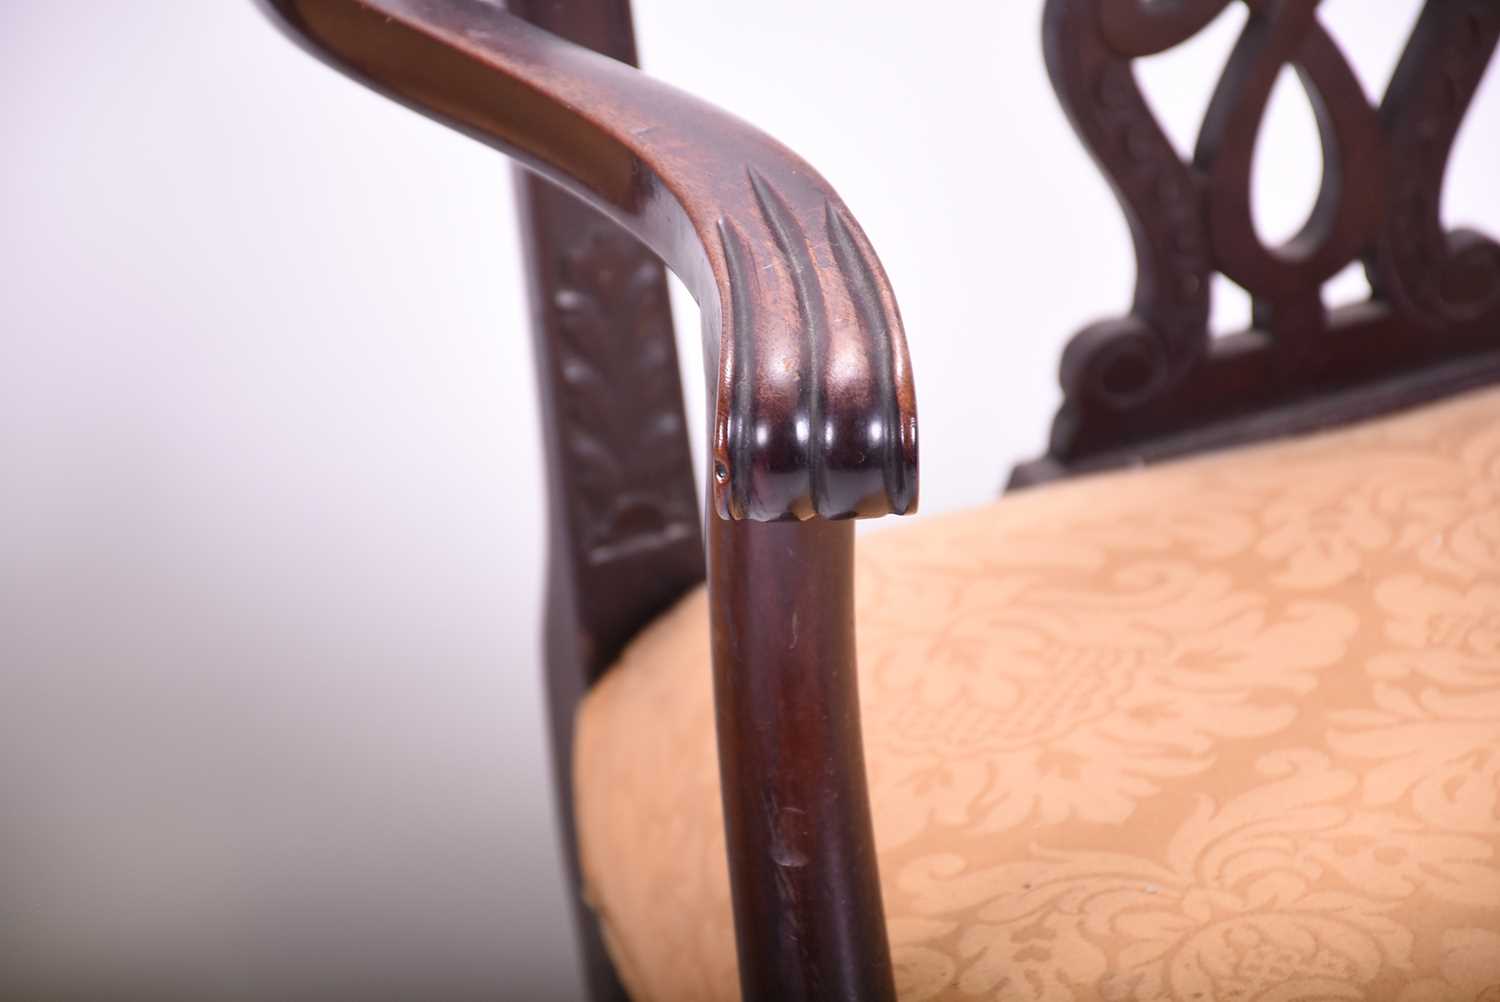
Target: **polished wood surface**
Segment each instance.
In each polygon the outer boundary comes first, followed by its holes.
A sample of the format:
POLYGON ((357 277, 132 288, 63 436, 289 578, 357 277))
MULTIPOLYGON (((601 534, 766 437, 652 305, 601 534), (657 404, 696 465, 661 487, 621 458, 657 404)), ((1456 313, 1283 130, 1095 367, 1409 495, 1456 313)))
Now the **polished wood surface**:
POLYGON ((819 520, 761 525, 716 519, 709 525, 709 575, 714 595, 711 628, 717 734, 743 999, 787 1002, 893 1002, 895 995, 880 891, 865 773, 856 674, 853 597, 853 525, 819 520))
MULTIPOLYGON (((704 497, 720 766, 743 995, 747 999, 893 999, 860 736, 853 615, 852 517, 912 512, 917 502, 916 408, 901 322, 889 284, 866 238, 833 190, 805 162, 747 124, 636 72, 627 0, 515 0, 508 14, 489 0, 263 0, 305 46, 366 83, 517 158, 530 172, 520 182, 553 508, 547 656, 566 835, 573 864, 569 764, 573 707, 627 639, 706 570, 696 497, 704 497), (692 483, 663 274, 653 252, 682 277, 702 309, 711 426, 706 485, 692 483)), ((1500 36, 1500 8, 1491 0, 1428 0, 1382 102, 1373 107, 1308 0, 1045 0, 1044 43, 1051 80, 1080 137, 1114 186, 1133 234, 1139 276, 1129 313, 1081 330, 1062 359, 1063 401, 1046 455, 1015 470, 1013 485, 1348 422, 1500 379, 1500 246, 1475 232, 1443 230, 1438 212, 1453 138, 1500 36), (1325 151, 1322 191, 1304 229, 1284 246, 1267 247, 1254 229, 1249 194, 1256 139, 1276 75, 1290 64, 1310 93, 1325 151), (1135 81, 1131 62, 1185 42, 1236 1, 1251 14, 1214 93, 1191 161, 1174 152, 1135 81), (1210 279, 1221 272, 1253 295, 1254 328, 1218 339, 1208 332, 1210 279), (1374 293, 1368 302, 1327 310, 1322 285, 1353 261, 1363 262, 1374 293)), ((580 927, 595 1000, 624 998, 591 915, 579 908, 580 927)))
POLYGON ((713 506, 721 517, 754 520, 867 517, 916 509, 916 411, 903 330, 888 280, 860 228, 827 182, 794 153, 744 122, 620 63, 572 44, 482 0, 267 0, 294 36, 319 55, 370 85, 507 153, 603 212, 655 251, 685 283, 702 308, 712 414, 711 466, 713 506))
MULTIPOLYGON (((832 189, 803 160, 742 122, 525 19, 626 61, 635 56, 624 2, 520 3, 511 14, 478 0, 278 0, 270 4, 293 36, 346 73, 513 156, 540 177, 521 184, 553 503, 547 658, 570 863, 575 867, 568 770, 573 707, 626 639, 702 572, 686 468, 679 392, 661 276, 634 241, 653 249, 684 281, 702 308, 710 414, 707 539, 728 850, 743 995, 747 1000, 894 998, 859 733, 853 624, 852 527, 839 520, 913 511, 917 501, 915 404, 900 317, 888 282, 862 231, 832 189)), ((578 913, 590 989, 597 1001, 623 997, 592 916, 578 913)))
POLYGON ((1442 183, 1453 140, 1500 36, 1500 7, 1491 0, 1428 0, 1378 108, 1370 104, 1357 77, 1316 15, 1316 0, 1246 0, 1250 15, 1210 100, 1191 163, 1179 160, 1133 77, 1132 60, 1165 51, 1190 39, 1235 0, 1188 0, 1172 5, 1126 0, 1047 0, 1043 42, 1053 84, 1080 137, 1116 190, 1134 239, 1138 280, 1130 313, 1084 328, 1067 347, 1060 372, 1064 398, 1045 457, 1017 467, 1011 482, 1019 487, 1078 471, 1118 466, 1337 424, 1425 401, 1500 377, 1500 244, 1469 230, 1445 231, 1440 219, 1442 183), (1283 246, 1265 246, 1252 223, 1250 181, 1257 138, 1274 81, 1285 66, 1293 66, 1314 108, 1323 149, 1322 187, 1305 227, 1283 246), (1252 294, 1253 329, 1215 339, 1208 330, 1211 276, 1218 271, 1252 294), (1374 295, 1367 301, 1329 311, 1320 297, 1323 283, 1357 260, 1363 263, 1374 295))

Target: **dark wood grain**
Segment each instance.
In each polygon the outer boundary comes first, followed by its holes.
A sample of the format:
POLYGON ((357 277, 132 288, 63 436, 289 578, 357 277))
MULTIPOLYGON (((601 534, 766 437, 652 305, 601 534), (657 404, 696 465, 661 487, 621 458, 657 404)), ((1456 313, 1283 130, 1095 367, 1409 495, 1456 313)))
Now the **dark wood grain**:
MULTIPOLYGON (((894 998, 861 748, 853 624, 852 526, 839 520, 915 509, 916 415, 901 320, 878 260, 845 206, 808 164, 742 122, 629 69, 635 50, 625 0, 520 0, 508 14, 490 0, 267 0, 304 44, 368 84, 519 159, 534 174, 521 182, 553 504, 548 651, 565 822, 572 839, 568 775, 573 707, 630 636, 704 572, 662 273, 643 243, 683 278, 703 309, 710 423, 707 546, 719 750, 742 991, 748 1001, 894 998)), ((1128 314, 1089 325, 1070 342, 1060 371, 1064 397, 1046 456, 1016 468, 1013 485, 1346 423, 1500 379, 1500 247, 1479 233, 1442 227, 1441 188, 1454 137, 1500 37, 1500 6, 1492 0, 1428 0, 1380 105, 1373 106, 1309 0, 1046 0, 1044 43, 1050 76, 1074 127, 1114 187, 1133 235, 1138 279, 1128 314), (1324 151, 1320 192, 1306 225, 1284 245, 1268 247, 1257 234, 1249 201, 1256 143, 1275 80, 1290 65, 1309 94, 1324 151), (1236 1, 1251 13, 1211 98, 1191 162, 1177 156, 1135 81, 1131 62, 1185 42, 1236 1), (1213 275, 1224 274, 1252 295, 1253 329, 1216 339, 1208 331, 1213 275), (1323 305, 1323 283, 1356 260, 1369 274, 1372 298, 1334 311, 1323 305)), ((579 912, 594 998, 623 998, 590 916, 579 912)))
POLYGON ((780 144, 738 119, 622 64, 542 31, 485 0, 265 0, 297 39, 334 65, 398 100, 501 150, 598 209, 655 251, 684 282, 702 309, 712 415, 713 507, 722 517, 753 520, 865 517, 913 511, 917 500, 915 403, 900 317, 880 264, 845 205, 811 166, 780 144))
MULTIPOLYGON (((567 775, 573 707, 628 636, 702 572, 686 485, 680 404, 661 277, 633 240, 652 248, 684 281, 702 308, 711 428, 706 493, 715 686, 729 858, 743 996, 748 1000, 894 998, 860 741, 853 626, 852 527, 839 519, 913 511, 917 501, 915 404, 900 317, 888 282, 865 236, 837 195, 803 160, 741 121, 526 21, 526 17, 628 61, 634 54, 624 2, 522 2, 512 15, 487 0, 277 0, 269 4, 296 38, 342 71, 509 154, 539 176, 521 184, 553 501, 548 657, 570 862, 576 869, 567 775)), ((593 997, 615 1001, 623 995, 591 918, 579 916, 593 997)))
POLYGON ((743 999, 782 1002, 893 1002, 895 997, 879 883, 864 767, 855 664, 852 524, 817 520, 766 525, 714 519, 709 526, 709 575, 713 592, 712 635, 719 756, 743 999))
POLYGON ((1381 103, 1374 108, 1309 0, 1185 0, 1172 6, 1133 0, 1047 0, 1043 42, 1054 86, 1079 135, 1114 187, 1131 228, 1137 259, 1137 287, 1129 315, 1092 324, 1077 335, 1065 351, 1061 375, 1064 397, 1045 456, 1015 469, 1011 486, 1323 427, 1406 407, 1500 377, 1500 245, 1473 231, 1445 232, 1439 213, 1443 178, 1454 136, 1500 37, 1500 7, 1491 0, 1428 0, 1381 103), (1319 194, 1305 227, 1280 247, 1265 246, 1252 221, 1250 183, 1257 137, 1275 79, 1283 67, 1292 66, 1308 94, 1319 127, 1324 166, 1319 194), (1250 15, 1210 101, 1192 163, 1183 163, 1172 149, 1134 79, 1131 61, 1183 43, 1234 2, 1245 2, 1250 15), (1210 278, 1218 271, 1252 294, 1254 327, 1238 334, 1212 339, 1208 329, 1210 278), (1356 260, 1363 262, 1374 294, 1367 302, 1330 312, 1321 298, 1323 283, 1356 260))

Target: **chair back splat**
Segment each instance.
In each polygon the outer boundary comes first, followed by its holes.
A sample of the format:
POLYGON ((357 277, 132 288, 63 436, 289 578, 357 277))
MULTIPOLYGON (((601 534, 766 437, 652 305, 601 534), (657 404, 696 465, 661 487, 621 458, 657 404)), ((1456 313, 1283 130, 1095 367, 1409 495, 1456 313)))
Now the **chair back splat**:
POLYGON ((1500 379, 1500 245, 1471 230, 1444 231, 1440 218, 1442 183, 1455 136, 1500 37, 1500 6, 1490 0, 1427 0, 1378 108, 1373 105, 1316 12, 1317 0, 1185 0, 1169 5, 1136 0, 1046 0, 1044 54, 1054 87, 1079 136, 1114 188, 1131 229, 1139 272, 1130 313, 1090 325, 1069 343, 1060 370, 1064 395, 1046 455, 1014 469, 1011 486, 1323 427, 1371 416, 1500 379), (1259 127, 1279 71, 1292 66, 1315 111, 1324 163, 1320 190, 1307 224, 1286 244, 1269 248, 1257 236, 1251 214, 1251 171, 1259 127), (1131 61, 1179 46, 1238 1, 1249 7, 1249 17, 1211 98, 1191 164, 1179 159, 1135 82, 1131 61), (1253 329, 1216 339, 1209 334, 1210 277, 1217 271, 1247 290, 1253 299, 1253 329), (1362 261, 1374 293, 1367 301, 1329 311, 1320 298, 1322 284, 1353 261, 1362 261))

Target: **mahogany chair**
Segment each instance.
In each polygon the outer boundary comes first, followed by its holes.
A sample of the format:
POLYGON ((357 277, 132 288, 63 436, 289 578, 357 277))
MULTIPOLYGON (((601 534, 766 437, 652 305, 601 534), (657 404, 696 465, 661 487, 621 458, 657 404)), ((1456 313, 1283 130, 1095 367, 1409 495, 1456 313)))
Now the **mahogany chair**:
POLYGON ((288 32, 343 71, 517 159, 553 505, 547 651, 559 794, 593 999, 1075 999, 1500 999, 1500 389, 1500 288, 1500 245, 1439 223, 1440 188, 1454 136, 1500 36, 1494 0, 1428 0, 1382 101, 1373 107, 1316 14, 1317 0, 1256 0, 1210 104, 1191 163, 1176 155, 1135 83, 1131 61, 1185 42, 1236 0, 1042 0, 1047 64, 1064 109, 1118 195, 1133 233, 1139 276, 1130 312, 1079 332, 1062 361, 1064 399, 1045 455, 1014 470, 1016 493, 986 508, 866 538, 856 569, 852 518, 912 512, 917 502, 917 422, 901 318, 881 264, 849 211, 813 168, 751 126, 637 72, 628 0, 390 0, 270 0, 288 32), (1316 110, 1326 168, 1307 226, 1285 246, 1265 247, 1251 221, 1249 182, 1256 133, 1278 71, 1294 65, 1316 110), (662 263, 680 275, 702 308, 711 430, 707 485, 693 478, 662 263), (1254 328, 1225 338, 1208 334, 1210 276, 1218 272, 1252 294, 1254 328), (1351 261, 1363 261, 1373 292, 1368 302, 1327 310, 1319 290, 1351 261))

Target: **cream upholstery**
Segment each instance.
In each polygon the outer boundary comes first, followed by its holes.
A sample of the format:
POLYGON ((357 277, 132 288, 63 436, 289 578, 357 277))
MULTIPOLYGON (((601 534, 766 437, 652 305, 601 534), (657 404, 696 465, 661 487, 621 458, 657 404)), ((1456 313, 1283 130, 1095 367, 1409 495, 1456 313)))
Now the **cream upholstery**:
MULTIPOLYGON (((983 509, 872 533, 860 541, 858 611, 864 727, 886 906, 901 999, 1075 1000, 1500 1002, 1500 391, 1489 390, 1344 431, 1024 492, 983 509)), ((580 710, 575 779, 584 871, 627 986, 638 1001, 735 999, 737 988, 713 735, 705 596, 696 592, 645 632, 580 710)))

